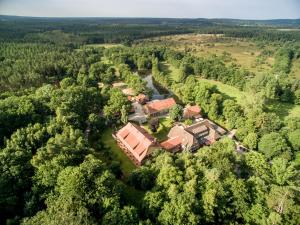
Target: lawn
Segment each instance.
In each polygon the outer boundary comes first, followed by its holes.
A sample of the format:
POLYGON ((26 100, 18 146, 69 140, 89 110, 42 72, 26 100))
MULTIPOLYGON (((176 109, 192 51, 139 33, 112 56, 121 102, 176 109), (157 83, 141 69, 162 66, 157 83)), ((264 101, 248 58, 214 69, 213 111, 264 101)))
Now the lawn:
POLYGON ((146 130, 160 142, 167 139, 167 136, 170 130, 173 126, 173 121, 169 118, 160 118, 159 120, 160 124, 158 129, 157 132, 153 133, 150 129, 148 124, 143 126, 144 129, 146 130))
POLYGON ((246 92, 242 91, 235 87, 225 84, 222 83, 222 82, 211 80, 199 78, 200 81, 206 83, 212 84, 217 86, 218 91, 220 91, 224 96, 235 100, 236 102, 242 106, 244 106, 247 102, 251 101, 252 97, 246 92))
POLYGON ((112 134, 112 129, 106 128, 103 132, 101 140, 105 145, 105 146, 109 148, 109 149, 113 155, 113 159, 114 159, 120 162, 121 166, 121 169, 124 175, 127 177, 136 167, 123 151, 120 148, 117 144, 117 142, 113 139, 112 134))
POLYGON ((276 101, 271 101, 267 106, 269 112, 273 112, 277 114, 281 119, 285 120, 291 117, 299 117, 300 115, 300 106, 287 103, 284 103, 276 101))
MULTIPOLYGON (((138 190, 133 187, 129 186, 127 183, 129 174, 133 171, 136 167, 132 162, 126 155, 119 147, 116 142, 112 137, 112 129, 107 128, 109 129, 104 130, 101 139, 105 146, 110 148, 109 149, 113 155, 113 159, 120 162, 122 172, 126 176, 121 180, 124 185, 124 196, 128 202, 132 204, 133 205, 138 206, 141 202, 144 196, 144 191, 138 190)), ((103 158, 103 156, 100 157, 103 158)))

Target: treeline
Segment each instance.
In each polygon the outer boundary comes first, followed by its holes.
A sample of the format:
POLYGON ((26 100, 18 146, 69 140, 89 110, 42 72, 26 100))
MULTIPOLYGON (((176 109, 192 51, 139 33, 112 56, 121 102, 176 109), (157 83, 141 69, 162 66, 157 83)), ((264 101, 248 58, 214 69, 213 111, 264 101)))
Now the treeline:
POLYGON ((6 18, 0 21, 0 41, 10 42, 51 43, 68 45, 73 46, 79 46, 83 44, 119 43, 129 43, 133 40, 138 39, 165 35, 189 33, 196 29, 191 26, 174 23, 170 24, 159 23, 149 20, 149 22, 142 23, 137 19, 119 20, 95 18, 76 19, 50 18, 6 18))
POLYGON ((283 45, 283 46, 279 48, 275 54, 274 71, 278 73, 290 74, 292 66, 292 62, 294 59, 296 60, 300 58, 300 46, 298 42, 292 43, 294 42, 288 42, 283 45))
POLYGON ((224 33, 224 35, 228 37, 243 38, 249 38, 260 41, 277 42, 295 41, 299 41, 300 39, 300 31, 296 30, 295 31, 283 30, 277 30, 273 28, 272 29, 260 28, 251 27, 253 28, 248 28, 238 27, 240 28, 229 29, 225 29, 223 33, 224 33))

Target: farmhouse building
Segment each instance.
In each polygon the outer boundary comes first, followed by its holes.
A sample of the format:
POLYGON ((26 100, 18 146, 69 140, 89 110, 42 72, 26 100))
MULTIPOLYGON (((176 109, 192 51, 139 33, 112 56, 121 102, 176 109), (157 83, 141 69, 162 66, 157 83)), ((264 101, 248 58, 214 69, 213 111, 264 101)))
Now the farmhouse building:
POLYGON ((197 105, 193 106, 187 106, 184 110, 183 115, 184 119, 197 119, 201 117, 201 108, 197 105))
POLYGON ((135 97, 135 99, 136 101, 141 104, 144 104, 149 101, 149 97, 146 95, 141 93, 139 94, 135 97))
POLYGON ((141 127, 132 123, 128 123, 126 126, 121 129, 116 133, 115 137, 120 147, 125 153, 134 163, 135 165, 140 166, 144 161, 152 152, 157 146, 157 143, 155 139, 145 130, 141 127))
POLYGON ((209 145, 220 139, 226 132, 227 131, 207 119, 200 122, 194 124, 190 126, 178 125, 174 126, 170 131, 168 135, 168 140, 161 143, 161 146, 168 151, 174 153, 183 150, 188 150, 192 152, 205 145, 209 145))
POLYGON ((167 114, 172 107, 177 104, 173 98, 169 98, 167 99, 159 100, 155 100, 147 103, 144 108, 147 115, 151 117, 161 116, 167 114))

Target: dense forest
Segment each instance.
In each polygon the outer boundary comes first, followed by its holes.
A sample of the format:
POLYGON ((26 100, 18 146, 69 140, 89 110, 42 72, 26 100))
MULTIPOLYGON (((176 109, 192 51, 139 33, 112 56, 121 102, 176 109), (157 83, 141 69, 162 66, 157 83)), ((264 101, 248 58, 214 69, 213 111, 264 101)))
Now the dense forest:
POLYGON ((300 58, 300 31, 280 31, 279 28, 299 28, 299 21, 250 21, 189 19, 92 19, 26 18, 1 16, 0 29, 0 224, 44 225, 69 224, 151 225, 242 224, 278 224, 295 225, 300 224, 300 186, 299 182, 300 156, 300 115, 283 119, 265 106, 270 103, 300 106, 300 80, 290 76, 293 62, 300 58), (236 140, 242 143, 248 151, 242 154, 236 151, 235 141, 226 137, 193 153, 186 151, 174 154, 158 148, 146 163, 127 174, 123 171, 121 163, 111 151, 112 147, 103 142, 104 131, 118 129, 126 124, 131 107, 127 97, 117 88, 113 87, 113 82, 124 82, 137 93, 152 94, 143 79, 145 73, 151 73, 155 83, 160 89, 170 91, 180 105, 195 104, 200 105, 204 116, 231 130, 236 130, 236 140), (217 33, 226 37, 251 40, 258 45, 274 46, 274 63, 269 73, 256 74, 221 56, 196 56, 187 51, 177 51, 167 46, 161 47, 134 41, 157 36, 179 34, 184 33, 217 33), (204 83, 202 79, 217 81, 251 93, 253 100, 242 107, 236 100, 223 94, 215 85, 204 83), (108 47, 88 44, 114 43, 119 45, 108 47), (176 69, 177 73, 171 75, 170 68, 176 69))

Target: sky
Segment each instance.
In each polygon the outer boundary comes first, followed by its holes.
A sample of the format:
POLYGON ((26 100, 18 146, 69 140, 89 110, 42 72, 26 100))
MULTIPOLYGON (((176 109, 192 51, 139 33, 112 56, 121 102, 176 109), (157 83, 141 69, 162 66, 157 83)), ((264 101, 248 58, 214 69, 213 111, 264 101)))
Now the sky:
POLYGON ((0 15, 38 16, 45 17, 141 17, 186 18, 225 18, 248 19, 275 19, 292 18, 290 19, 300 18, 300 0, 0 0, 0 15))

